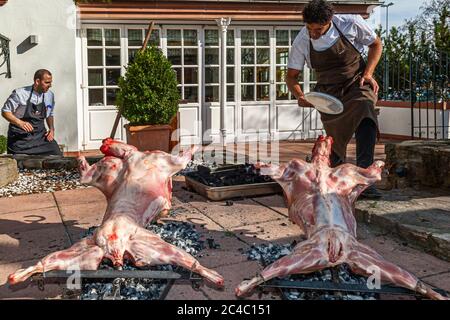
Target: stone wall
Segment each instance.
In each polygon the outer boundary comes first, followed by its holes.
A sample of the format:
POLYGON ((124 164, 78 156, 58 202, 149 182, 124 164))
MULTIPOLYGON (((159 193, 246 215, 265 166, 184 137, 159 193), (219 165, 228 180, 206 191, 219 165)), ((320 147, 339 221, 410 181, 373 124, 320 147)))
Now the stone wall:
MULTIPOLYGON (((75 157, 44 156, 17 155, 4 155, 0 157, 0 161, 5 160, 13 160, 15 164, 16 168, 23 169, 74 169, 78 167, 78 163, 75 157)), ((103 156, 85 157, 89 164, 95 163, 103 157, 103 156)))
POLYGON ((18 172, 17 163, 15 159, 5 158, 0 158, 0 187, 2 187, 14 181, 19 177, 18 172))
POLYGON ((389 171, 388 181, 392 187, 397 188, 411 187, 418 188, 422 187, 445 188, 450 188, 450 140, 413 140, 399 143, 390 143, 385 145, 386 161, 386 167, 389 171))

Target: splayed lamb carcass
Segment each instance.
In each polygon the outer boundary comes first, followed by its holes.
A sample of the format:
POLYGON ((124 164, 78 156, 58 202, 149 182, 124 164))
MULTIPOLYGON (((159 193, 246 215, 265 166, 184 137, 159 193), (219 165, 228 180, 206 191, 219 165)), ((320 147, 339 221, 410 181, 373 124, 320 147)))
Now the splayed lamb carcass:
POLYGON ((286 166, 265 165, 260 163, 261 173, 273 177, 283 188, 289 211, 289 219, 303 229, 307 239, 296 246, 291 254, 279 259, 267 267, 257 276, 250 280, 242 282, 236 289, 236 296, 243 296, 262 283, 276 277, 283 277, 294 274, 305 274, 346 263, 354 273, 366 276, 372 275, 376 269, 380 271, 381 281, 390 283, 413 290, 432 299, 444 299, 444 297, 420 281, 413 275, 399 267, 385 260, 371 248, 360 243, 356 239, 356 222, 353 210, 353 204, 362 191, 370 185, 381 179, 381 172, 384 165, 383 161, 377 161, 366 169, 360 168, 351 164, 345 164, 335 168, 330 168, 329 158, 333 141, 331 137, 320 136, 316 142, 312 154, 312 163, 307 163, 301 160, 292 160, 286 166))
POLYGON ((83 156, 78 158, 81 177, 81 182, 94 186, 101 190, 106 197, 108 204, 101 226, 96 230, 93 236, 85 238, 68 249, 52 253, 44 258, 35 265, 25 269, 18 270, 9 276, 9 283, 14 284, 25 280, 34 274, 52 270, 96 270, 104 257, 110 259, 114 265, 119 267, 123 265, 124 259, 129 259, 135 266, 140 267, 151 265, 172 264, 183 267, 199 274, 217 286, 223 286, 224 279, 218 273, 203 266, 193 257, 181 249, 165 242, 157 235, 144 228, 148 223, 152 221, 160 214, 170 209, 171 203, 172 188, 171 177, 180 170, 185 168, 197 148, 194 147, 178 156, 173 156, 162 151, 140 152, 134 147, 109 138, 104 140, 100 149, 106 156, 91 167, 83 156))

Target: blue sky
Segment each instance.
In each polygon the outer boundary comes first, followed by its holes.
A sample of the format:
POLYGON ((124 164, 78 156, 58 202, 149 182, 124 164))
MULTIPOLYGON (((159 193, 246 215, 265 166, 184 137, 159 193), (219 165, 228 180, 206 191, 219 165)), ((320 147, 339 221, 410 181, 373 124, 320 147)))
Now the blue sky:
MULTIPOLYGON (((392 26, 398 26, 402 25, 405 19, 413 18, 420 13, 420 6, 427 2, 423 0, 386 0, 385 2, 386 4, 391 2, 395 4, 389 7, 389 18, 388 16, 389 24, 389 28, 392 26)), ((381 23, 384 29, 386 22, 386 8, 381 8, 379 7, 375 9, 372 19, 370 19, 373 24, 377 25, 381 23)))

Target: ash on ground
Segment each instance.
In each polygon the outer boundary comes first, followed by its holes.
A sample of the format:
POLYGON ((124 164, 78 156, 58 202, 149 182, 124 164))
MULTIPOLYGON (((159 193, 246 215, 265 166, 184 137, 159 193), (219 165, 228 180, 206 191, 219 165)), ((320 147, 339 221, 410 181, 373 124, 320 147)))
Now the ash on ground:
POLYGON ((80 183, 80 177, 79 173, 76 169, 72 170, 58 170, 54 169, 44 170, 37 170, 21 169, 19 172, 19 178, 15 181, 1 188, 0 189, 0 197, 10 197, 27 194, 51 192, 81 188, 86 188, 87 185, 80 183))
MULTIPOLYGON (((82 300, 99 300, 111 298, 118 300, 158 300, 167 288, 168 281, 163 279, 130 279, 118 278, 113 281, 107 280, 92 282, 84 282, 82 285, 82 292, 79 298, 82 300)), ((183 222, 172 222, 165 224, 150 224, 146 228, 158 235, 165 241, 185 250, 193 256, 198 257, 200 251, 204 249, 204 241, 200 240, 200 234, 196 232, 193 225, 183 222)), ((170 265, 162 265, 160 266, 149 266, 146 270, 163 271, 188 272, 182 268, 170 265)), ((109 260, 104 259, 98 269, 114 270, 114 268, 109 260)), ((124 261, 123 270, 139 270, 129 261, 124 261)), ((97 227, 90 227, 84 236, 92 236, 97 227)))
MULTIPOLYGON (((365 277, 353 274, 347 265, 343 264, 332 268, 323 269, 323 270, 307 274, 303 274, 291 275, 286 277, 280 278, 281 280, 296 281, 316 281, 333 282, 333 268, 338 278, 340 283, 351 284, 366 284, 367 279, 365 277)), ((295 289, 281 289, 284 298, 288 300, 376 300, 379 295, 372 293, 363 293, 355 292, 351 293, 324 291, 317 291, 307 290, 303 291, 295 289)), ((249 260, 255 260, 260 262, 264 268, 282 257, 291 253, 296 244, 295 240, 293 243, 281 245, 277 244, 264 244, 253 246, 245 253, 249 260)))

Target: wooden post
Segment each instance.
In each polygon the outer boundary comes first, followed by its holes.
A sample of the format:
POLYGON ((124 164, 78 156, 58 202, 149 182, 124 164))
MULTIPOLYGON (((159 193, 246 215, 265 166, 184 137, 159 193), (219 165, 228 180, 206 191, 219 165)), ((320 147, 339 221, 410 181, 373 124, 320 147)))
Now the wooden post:
MULTIPOLYGON (((154 26, 154 22, 152 21, 149 25, 146 35, 145 39, 141 48, 140 51, 143 51, 147 46, 147 44, 149 40, 154 26)), ((110 138, 114 138, 116 132, 121 116, 121 114, 119 110, 118 110, 112 130, 110 134, 110 138)))

